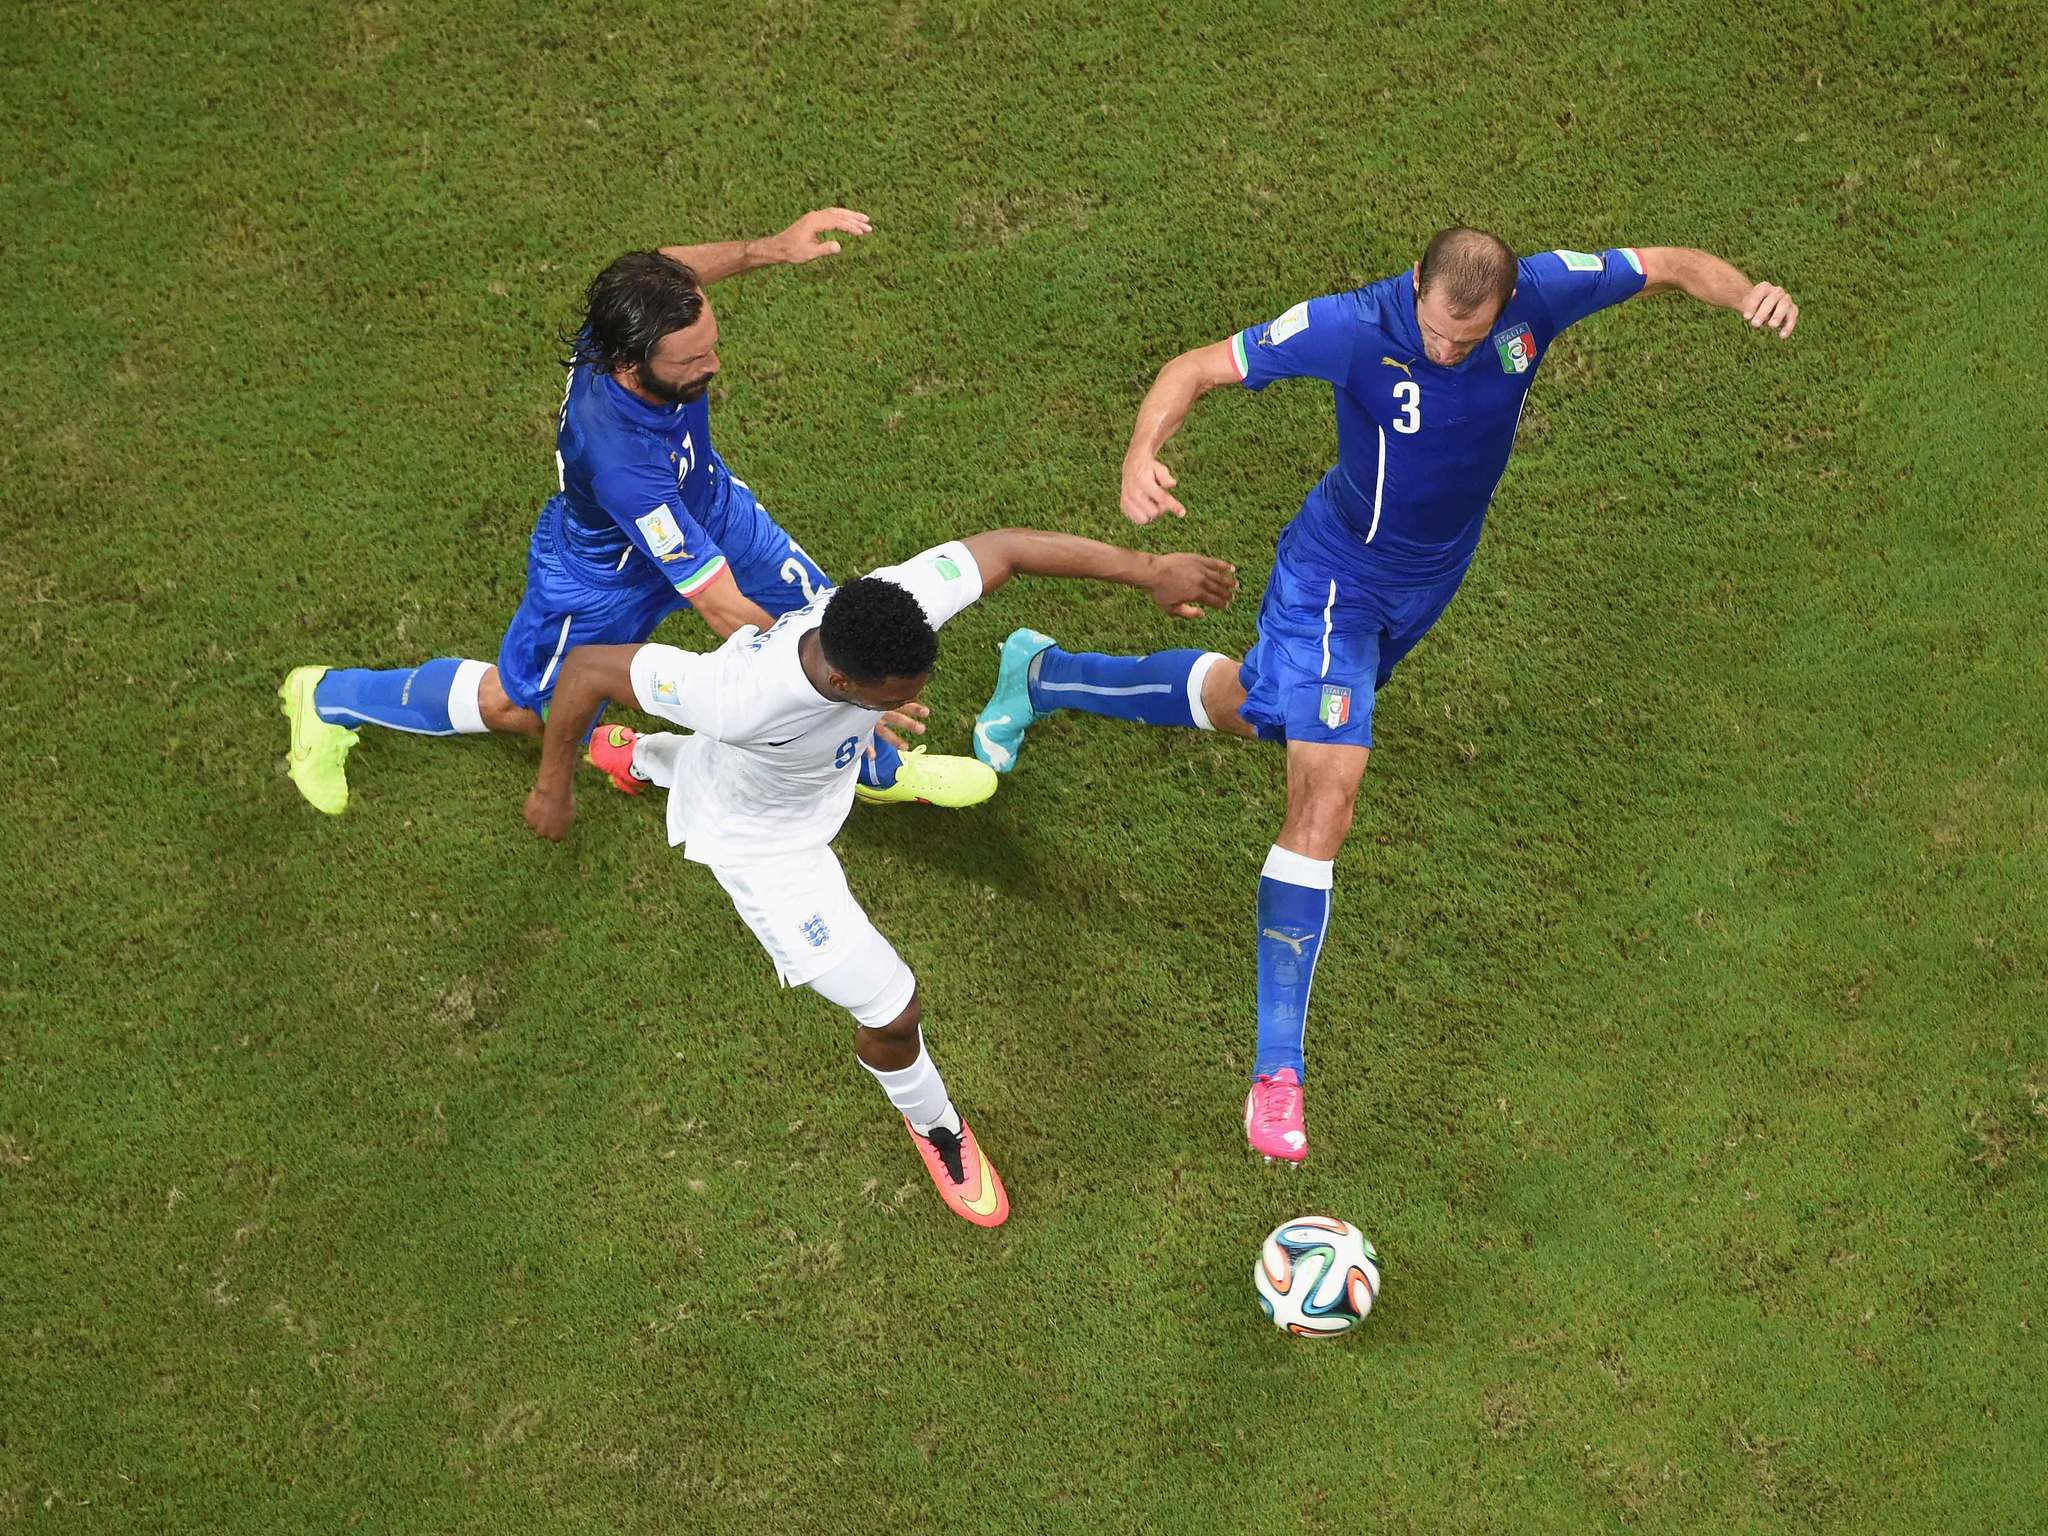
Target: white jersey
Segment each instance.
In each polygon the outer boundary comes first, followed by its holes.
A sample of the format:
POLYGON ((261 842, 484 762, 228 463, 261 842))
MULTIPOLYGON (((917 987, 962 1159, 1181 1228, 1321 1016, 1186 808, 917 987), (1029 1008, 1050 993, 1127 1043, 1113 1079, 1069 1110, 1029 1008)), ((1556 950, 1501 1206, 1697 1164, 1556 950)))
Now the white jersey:
MULTIPOLYGON (((830 843, 851 809, 861 757, 871 743, 880 712, 821 696, 802 668, 798 642, 822 623, 829 590, 804 607, 784 614, 766 632, 743 626, 713 653, 695 653, 660 644, 643 645, 630 663, 637 706, 696 732, 683 746, 667 809, 668 840, 696 862, 729 866, 830 843)), ((982 595, 981 572, 966 547, 956 540, 928 550, 908 561, 869 573, 911 591, 936 630, 982 595)))

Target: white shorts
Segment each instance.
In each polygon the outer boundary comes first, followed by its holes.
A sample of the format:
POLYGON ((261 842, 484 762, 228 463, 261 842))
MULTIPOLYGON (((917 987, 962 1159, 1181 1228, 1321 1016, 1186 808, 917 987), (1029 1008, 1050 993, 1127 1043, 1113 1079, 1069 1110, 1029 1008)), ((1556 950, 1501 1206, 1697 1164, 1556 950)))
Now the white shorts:
POLYGON ((785 987, 825 982, 818 989, 831 1000, 848 1007, 862 1024, 880 1026, 901 1014, 915 988, 914 978, 851 893, 839 861, 830 848, 821 846, 738 865, 709 866, 740 914, 770 956, 785 987))

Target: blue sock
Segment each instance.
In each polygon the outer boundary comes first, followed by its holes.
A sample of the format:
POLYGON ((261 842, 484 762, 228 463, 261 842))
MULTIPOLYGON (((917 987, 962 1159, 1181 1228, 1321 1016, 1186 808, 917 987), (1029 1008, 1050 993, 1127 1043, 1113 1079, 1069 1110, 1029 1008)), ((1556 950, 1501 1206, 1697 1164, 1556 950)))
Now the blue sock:
POLYGON ((1135 656, 1066 652, 1055 645, 1040 652, 1032 661, 1029 677, 1029 698, 1032 709, 1042 714, 1065 708, 1154 725, 1209 728, 1206 716, 1197 717, 1198 697, 1190 693, 1191 678, 1209 653, 1189 648, 1135 656))
POLYGON ((441 735, 476 733, 486 729, 478 712, 477 687, 487 664, 455 658, 439 658, 410 669, 330 669, 317 683, 314 696, 317 713, 327 723, 350 727, 365 723, 418 734, 441 735))
POLYGON ((1291 1067, 1305 1081, 1304 1035, 1314 970, 1332 906, 1333 861, 1311 859, 1276 846, 1270 850, 1261 875, 1257 899, 1258 1025, 1254 1077, 1291 1067))
POLYGON ((874 741, 875 756, 871 759, 863 757, 859 773, 859 782, 867 787, 885 789, 894 784, 900 762, 900 754, 897 748, 878 735, 874 741))

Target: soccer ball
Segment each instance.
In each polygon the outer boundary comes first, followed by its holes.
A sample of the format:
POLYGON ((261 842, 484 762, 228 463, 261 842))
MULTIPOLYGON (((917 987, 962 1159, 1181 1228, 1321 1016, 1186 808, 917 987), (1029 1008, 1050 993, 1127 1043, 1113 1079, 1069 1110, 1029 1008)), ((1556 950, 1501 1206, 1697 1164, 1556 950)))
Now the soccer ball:
POLYGON ((1275 1325, 1295 1335, 1322 1336, 1344 1333, 1367 1317, 1382 1283, 1376 1250, 1356 1227, 1334 1218, 1309 1214, 1283 1224, 1266 1237, 1253 1277, 1262 1306, 1275 1325))

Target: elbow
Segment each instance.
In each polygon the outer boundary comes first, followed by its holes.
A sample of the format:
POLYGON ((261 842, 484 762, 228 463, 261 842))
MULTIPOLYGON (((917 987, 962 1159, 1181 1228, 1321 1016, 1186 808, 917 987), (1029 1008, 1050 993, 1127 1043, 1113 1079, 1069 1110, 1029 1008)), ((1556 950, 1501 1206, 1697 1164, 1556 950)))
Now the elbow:
POLYGON ((1643 262, 1646 293, 1673 291, 1696 294, 1713 259, 1709 253, 1695 248, 1671 247, 1640 251, 1643 262))
POLYGON ((578 646, 566 653, 558 685, 568 684, 589 685, 599 665, 599 660, 591 646, 578 646))
POLYGON ((752 619, 747 610, 751 608, 731 580, 719 580, 687 599, 708 627, 723 640, 752 619))
POLYGON ((1033 529, 1005 528, 975 534, 962 541, 974 561, 979 573, 984 596, 1006 583, 1015 573, 1018 553, 1025 542, 1033 536, 1033 529))
POLYGON ((1207 355, 1211 349, 1203 347, 1186 351, 1173 358, 1161 372, 1160 380, 1190 394, 1198 395, 1210 387, 1209 376, 1213 370, 1207 355))
POLYGON ((1161 374, 1163 382, 1171 375, 1171 381, 1190 402, 1213 389, 1239 382, 1240 378, 1232 352, 1232 341, 1227 339, 1184 352, 1174 359, 1161 374))
POLYGON ((585 695, 593 692, 594 659, 588 647, 576 647, 565 654, 554 682, 551 715, 576 708, 585 695))

